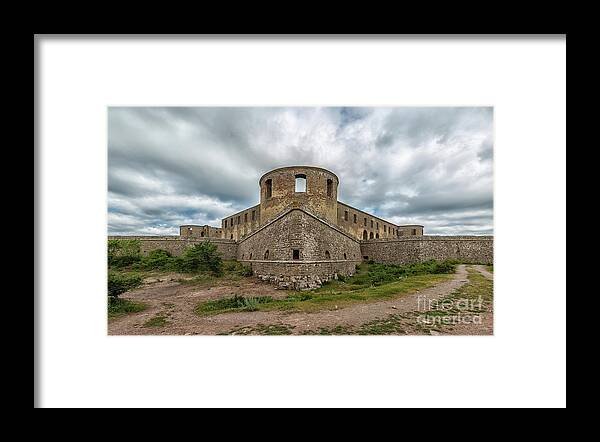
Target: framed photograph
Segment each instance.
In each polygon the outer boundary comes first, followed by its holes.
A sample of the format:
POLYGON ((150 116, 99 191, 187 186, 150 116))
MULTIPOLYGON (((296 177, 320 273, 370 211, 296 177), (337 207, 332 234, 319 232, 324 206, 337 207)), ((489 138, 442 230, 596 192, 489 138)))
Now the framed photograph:
POLYGON ((113 107, 108 109, 108 331, 109 335, 493 335, 493 108, 483 107, 113 107))
POLYGON ((342 407, 481 408, 566 407, 566 34, 547 35, 356 35, 352 36, 186 35, 34 35, 34 271, 34 407, 337 408, 342 407))

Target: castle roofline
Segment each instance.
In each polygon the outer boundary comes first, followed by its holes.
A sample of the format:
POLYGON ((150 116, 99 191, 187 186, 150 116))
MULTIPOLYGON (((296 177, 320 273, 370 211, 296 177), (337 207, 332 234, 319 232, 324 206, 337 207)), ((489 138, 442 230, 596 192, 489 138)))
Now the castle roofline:
POLYGON ((277 171, 285 170, 290 169, 306 169, 319 170, 324 171, 334 176, 338 182, 339 184, 339 178, 336 174, 331 171, 321 167, 316 166, 296 165, 294 166, 286 166, 273 169, 267 172, 261 176, 259 180, 259 184, 263 182, 262 181, 265 176, 277 171))

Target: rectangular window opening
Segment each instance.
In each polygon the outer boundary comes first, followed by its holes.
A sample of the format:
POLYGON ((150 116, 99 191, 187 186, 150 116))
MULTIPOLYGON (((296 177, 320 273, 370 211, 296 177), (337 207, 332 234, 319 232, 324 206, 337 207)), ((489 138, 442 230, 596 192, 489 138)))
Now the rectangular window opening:
POLYGON ((272 179, 268 179, 265 183, 266 191, 266 198, 271 198, 272 196, 272 179))
POLYGON ((306 192, 306 175, 302 174, 299 174, 295 176, 295 192, 302 192, 302 193, 306 192))
POLYGON ((300 250, 298 249, 293 249, 293 260, 299 260, 300 258, 300 250))

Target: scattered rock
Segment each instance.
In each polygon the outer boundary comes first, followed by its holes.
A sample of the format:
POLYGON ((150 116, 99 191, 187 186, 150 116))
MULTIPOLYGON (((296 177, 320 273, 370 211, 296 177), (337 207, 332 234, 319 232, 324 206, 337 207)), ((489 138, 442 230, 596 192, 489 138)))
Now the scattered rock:
POLYGON ((393 309, 397 309, 397 307, 395 306, 390 307, 393 309))

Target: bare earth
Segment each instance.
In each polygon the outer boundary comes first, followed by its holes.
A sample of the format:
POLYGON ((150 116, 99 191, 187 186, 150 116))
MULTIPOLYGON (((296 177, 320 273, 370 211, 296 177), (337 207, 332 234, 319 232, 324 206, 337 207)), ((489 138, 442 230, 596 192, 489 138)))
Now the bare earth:
MULTIPOLYGON (((344 327, 356 327, 371 321, 385 319, 393 315, 411 314, 418 311, 424 300, 435 300, 449 294, 468 282, 467 266, 459 265, 453 278, 430 288, 402 296, 398 299, 352 305, 345 308, 307 313, 290 313, 275 311, 239 312, 203 317, 194 314, 194 306, 203 301, 240 294, 247 296, 271 296, 277 299, 286 297, 289 293, 252 278, 242 281, 238 284, 208 288, 162 280, 150 283, 141 288, 126 294, 126 299, 147 304, 148 308, 142 312, 127 315, 108 321, 108 335, 207 335, 226 334, 239 329, 249 329, 261 325, 277 324, 288 327, 293 334, 309 334, 323 328, 344 327), (144 323, 157 315, 163 315, 166 319, 165 325, 160 327, 145 327, 144 323)), ((457 326, 444 330, 443 334, 471 335, 493 335, 493 311, 483 312, 483 323, 457 326)), ((493 279, 493 275, 482 266, 470 266, 488 279, 493 279)))

